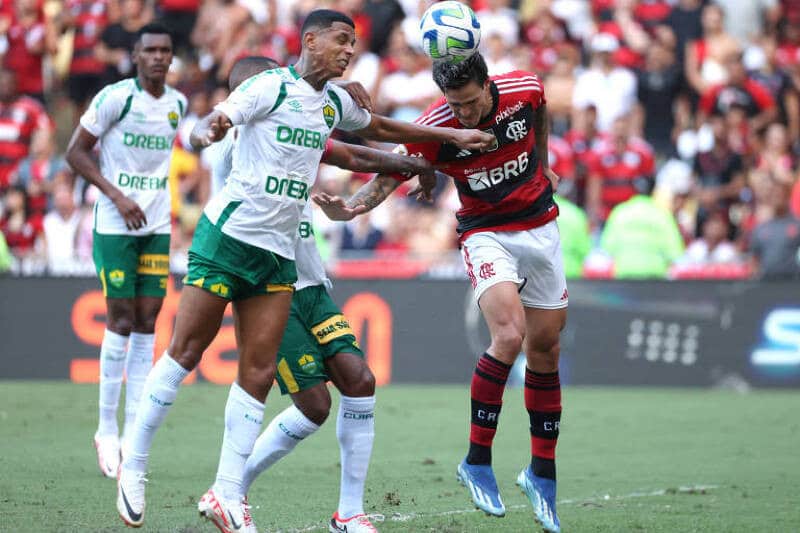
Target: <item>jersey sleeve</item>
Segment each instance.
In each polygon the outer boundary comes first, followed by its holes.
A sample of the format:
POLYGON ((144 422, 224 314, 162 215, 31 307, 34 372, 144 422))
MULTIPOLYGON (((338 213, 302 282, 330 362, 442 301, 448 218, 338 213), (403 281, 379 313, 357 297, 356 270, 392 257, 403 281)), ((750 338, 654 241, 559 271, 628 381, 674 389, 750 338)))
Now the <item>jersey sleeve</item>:
POLYGON ((267 71, 248 79, 232 92, 226 100, 216 105, 214 109, 226 115, 231 121, 233 125, 241 125, 256 120, 263 119, 281 103, 286 96, 286 89, 282 78, 272 71, 267 71))
POLYGON ((370 123, 372 118, 370 112, 363 108, 359 107, 346 90, 332 84, 328 84, 329 95, 334 102, 339 108, 341 118, 336 127, 346 131, 351 131, 366 128, 370 123))
POLYGON ((124 116, 124 111, 131 106, 133 94, 123 86, 108 86, 101 91, 95 96, 87 109, 80 119, 80 125, 87 131, 98 138, 105 134, 110 128, 124 116))

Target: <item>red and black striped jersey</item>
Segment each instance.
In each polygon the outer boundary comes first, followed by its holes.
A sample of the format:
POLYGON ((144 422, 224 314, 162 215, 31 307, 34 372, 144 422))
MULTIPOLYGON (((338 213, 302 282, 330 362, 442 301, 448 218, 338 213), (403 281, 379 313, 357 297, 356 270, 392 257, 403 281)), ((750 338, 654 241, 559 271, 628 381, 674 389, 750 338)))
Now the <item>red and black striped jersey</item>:
POLYGON ((9 176, 19 162, 27 156, 32 136, 37 129, 52 129, 53 124, 43 107, 38 101, 26 96, 20 96, 10 103, 0 103, 0 190, 8 185, 9 176))
MULTIPOLYGON (((493 107, 487 117, 476 127, 495 136, 496 143, 489 151, 483 152, 460 149, 454 145, 433 142, 421 143, 408 143, 405 147, 408 154, 423 157, 454 178, 461 205, 456 215, 458 222, 458 232, 462 240, 471 234, 482 231, 520 231, 543 225, 556 217, 559 212, 552 198, 553 192, 549 181, 543 174, 536 148, 536 139, 533 127, 535 111, 545 103, 544 91, 537 75, 522 71, 513 71, 505 74, 490 77, 493 107)), ((421 125, 464 128, 451 111, 444 97, 432 104, 416 122, 421 125)), ((406 180, 406 176, 394 174, 395 179, 406 180)))
POLYGON ((94 47, 99 41, 102 33, 108 22, 107 17, 107 0, 68 0, 66 6, 74 19, 75 33, 73 48, 73 54, 70 69, 70 74, 101 74, 106 66, 94 56, 94 47))

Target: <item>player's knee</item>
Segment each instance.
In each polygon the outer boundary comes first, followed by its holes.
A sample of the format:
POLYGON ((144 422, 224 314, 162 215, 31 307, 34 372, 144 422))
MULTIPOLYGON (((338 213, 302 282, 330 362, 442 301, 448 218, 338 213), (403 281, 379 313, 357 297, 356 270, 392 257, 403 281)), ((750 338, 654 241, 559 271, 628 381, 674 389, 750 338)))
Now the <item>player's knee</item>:
POLYGON ((494 333, 492 340, 493 353, 501 357, 516 357, 522 351, 522 347, 524 336, 522 332, 517 328, 511 325, 498 328, 494 333))
POLYGON ((173 339, 167 351, 168 354, 185 369, 192 370, 199 364, 202 356, 202 350, 191 341, 182 342, 174 338, 173 339))
POLYGON ((293 398, 296 406, 303 414, 307 418, 315 424, 320 426, 325 422, 329 415, 331 407, 332 401, 330 396, 327 392, 327 386, 325 389, 326 394, 316 394, 312 397, 303 399, 293 398))
POLYGON ((269 387, 273 383, 276 373, 276 366, 274 362, 265 362, 257 365, 248 365, 245 369, 240 366, 239 373, 239 377, 240 381, 245 381, 252 384, 255 387, 269 387))
POLYGON ((109 313, 107 321, 107 328, 113 332, 123 336, 129 336, 134 328, 134 320, 133 313, 118 312, 114 313, 109 313))
POLYGON ((375 377, 365 362, 361 367, 359 372, 355 373, 346 383, 342 384, 340 391, 343 395, 353 397, 366 397, 374 395, 376 384, 375 377))
POLYGON ((559 356, 560 354, 560 338, 558 330, 540 332, 526 341, 526 352, 529 358, 535 360, 541 364, 553 367, 553 371, 557 370, 559 356))
POLYGON ((133 330, 139 333, 143 333, 147 334, 154 333, 157 315, 150 317, 137 317, 133 325, 133 330))

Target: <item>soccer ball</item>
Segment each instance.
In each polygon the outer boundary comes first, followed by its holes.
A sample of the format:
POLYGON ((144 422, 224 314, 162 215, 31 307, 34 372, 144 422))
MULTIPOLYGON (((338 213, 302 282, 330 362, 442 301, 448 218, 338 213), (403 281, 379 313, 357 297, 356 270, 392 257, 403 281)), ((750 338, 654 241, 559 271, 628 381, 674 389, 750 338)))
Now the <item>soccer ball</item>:
POLYGON ((433 4, 423 15, 420 22, 420 29, 422 40, 422 50, 435 61, 448 61, 452 63, 459 63, 473 55, 476 51, 480 41, 481 32, 480 25, 473 10, 466 5, 456 1, 444 1, 433 4))

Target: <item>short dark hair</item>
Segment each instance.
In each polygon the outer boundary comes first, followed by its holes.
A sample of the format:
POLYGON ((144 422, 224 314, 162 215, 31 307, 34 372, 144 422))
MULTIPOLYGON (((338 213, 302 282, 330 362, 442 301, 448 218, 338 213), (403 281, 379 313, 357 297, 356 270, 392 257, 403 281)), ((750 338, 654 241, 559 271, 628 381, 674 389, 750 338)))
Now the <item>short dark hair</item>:
POLYGON ((449 89, 458 89, 465 86, 471 82, 475 82, 482 87, 488 78, 488 68, 484 59, 481 54, 477 52, 460 63, 452 63, 445 61, 438 61, 433 64, 433 79, 443 93, 449 89))
POLYGON ((318 9, 309 13, 303 23, 301 30, 301 36, 307 32, 316 29, 322 29, 329 28, 335 22, 341 22, 355 29, 355 25, 352 19, 343 13, 334 10, 326 9, 318 9))
POLYGON ((144 34, 167 35, 169 36, 172 42, 172 34, 170 30, 163 24, 159 22, 152 22, 145 25, 138 30, 136 40, 135 42, 137 43, 141 42, 141 39, 144 34))
POLYGON ((232 91, 247 79, 261 72, 279 67, 279 63, 272 58, 260 56, 250 56, 239 59, 231 69, 228 79, 229 90, 232 91))

